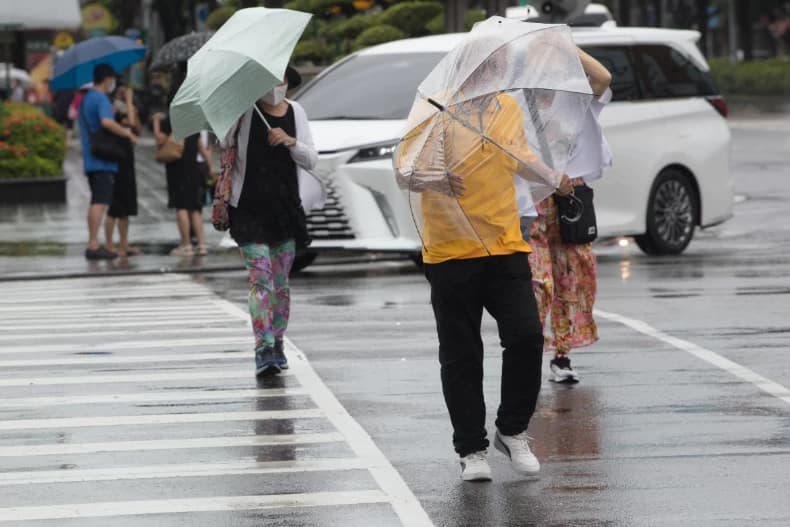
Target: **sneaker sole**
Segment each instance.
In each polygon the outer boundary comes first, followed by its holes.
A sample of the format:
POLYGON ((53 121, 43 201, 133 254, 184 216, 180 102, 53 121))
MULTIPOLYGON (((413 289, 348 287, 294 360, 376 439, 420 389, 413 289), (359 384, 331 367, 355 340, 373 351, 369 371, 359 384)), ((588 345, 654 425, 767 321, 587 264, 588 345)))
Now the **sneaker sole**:
POLYGON ((281 373, 281 367, 274 365, 269 365, 265 367, 260 369, 256 369, 256 374, 255 372, 256 377, 270 376, 275 375, 281 373))
POLYGON ((506 456, 511 463, 511 468, 516 472, 522 475, 534 476, 539 474, 540 468, 536 470, 532 471, 526 471, 518 469, 513 466, 509 448, 501 440, 499 434, 495 434, 494 447, 506 456))
POLYGON ((463 481, 472 482, 485 482, 492 481, 492 476, 490 472, 488 473, 484 473, 464 474, 463 473, 461 477, 463 481))
POLYGON ((579 382, 579 378, 578 375, 558 375, 552 372, 552 374, 549 380, 556 383, 561 384, 575 384, 579 382))

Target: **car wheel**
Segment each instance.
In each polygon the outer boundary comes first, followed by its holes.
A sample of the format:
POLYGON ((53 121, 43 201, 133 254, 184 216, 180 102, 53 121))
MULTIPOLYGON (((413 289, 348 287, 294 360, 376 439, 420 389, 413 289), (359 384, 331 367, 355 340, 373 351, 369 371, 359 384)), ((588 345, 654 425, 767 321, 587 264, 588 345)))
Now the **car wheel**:
POLYGON ((635 237, 636 244, 646 253, 653 255, 672 255, 682 253, 692 240, 697 221, 699 208, 697 194, 688 176, 679 170, 669 169, 662 172, 656 179, 650 194, 647 213, 647 233, 635 237))
POLYGON ((313 263, 318 256, 318 252, 298 252, 295 256, 291 271, 291 273, 296 273, 301 271, 313 263))

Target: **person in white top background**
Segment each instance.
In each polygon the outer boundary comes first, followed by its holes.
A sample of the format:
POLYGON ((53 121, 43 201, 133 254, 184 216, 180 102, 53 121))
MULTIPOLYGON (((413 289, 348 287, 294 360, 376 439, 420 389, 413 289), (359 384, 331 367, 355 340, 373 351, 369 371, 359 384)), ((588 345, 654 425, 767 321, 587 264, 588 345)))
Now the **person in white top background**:
MULTIPOLYGON (((551 197, 536 205, 537 216, 531 224, 528 217, 522 218, 522 230, 529 233, 529 242, 533 250, 529 256, 533 279, 533 286, 545 335, 545 349, 555 352, 550 364, 552 381, 564 383, 575 383, 579 381, 579 374, 572 369, 568 355, 573 348, 588 346, 598 340, 598 332, 593 313, 597 285, 596 260, 591 244, 568 244, 561 241, 557 206, 551 197), (549 318, 550 328, 545 327, 549 318)), ((612 156, 598 120, 603 107, 611 100, 611 74, 603 65, 580 49, 579 56, 584 70, 588 77, 594 96, 583 122, 576 145, 572 151, 565 171, 576 187, 601 178, 604 168, 612 165, 612 156)))

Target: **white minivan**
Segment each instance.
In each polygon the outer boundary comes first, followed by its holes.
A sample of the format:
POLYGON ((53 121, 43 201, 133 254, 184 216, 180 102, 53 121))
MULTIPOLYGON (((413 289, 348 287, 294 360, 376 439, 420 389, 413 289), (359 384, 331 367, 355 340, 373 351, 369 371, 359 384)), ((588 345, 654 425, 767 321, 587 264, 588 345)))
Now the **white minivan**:
MULTIPOLYGON (((604 64, 613 75, 613 102, 602 112, 602 124, 614 155, 614 164, 594 186, 600 237, 633 236, 641 249, 649 254, 679 254, 687 247, 697 226, 708 228, 732 217, 733 180, 729 172, 730 133, 726 122, 727 106, 711 81, 708 65, 696 45, 699 32, 650 28, 606 27, 598 28, 572 28, 576 43, 604 64)), ((418 257, 421 243, 414 226, 407 197, 395 182, 391 158, 419 85, 436 63, 463 37, 459 33, 395 41, 354 53, 326 70, 298 93, 296 98, 306 109, 320 156, 317 173, 326 183, 330 197, 325 207, 307 217, 314 241, 309 253, 299 256, 296 268, 307 266, 321 250, 402 252, 418 257)))

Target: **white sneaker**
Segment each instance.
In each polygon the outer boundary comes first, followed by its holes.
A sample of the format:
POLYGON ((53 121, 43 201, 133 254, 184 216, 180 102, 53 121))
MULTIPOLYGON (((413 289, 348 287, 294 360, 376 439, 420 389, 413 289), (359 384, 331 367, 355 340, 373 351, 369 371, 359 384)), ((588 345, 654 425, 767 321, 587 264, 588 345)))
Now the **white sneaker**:
POLYGON ((510 460, 512 468, 518 473, 526 475, 533 475, 538 473, 540 469, 540 464, 538 460, 531 451, 528 441, 533 438, 528 437, 526 431, 514 436, 509 436, 503 435, 497 430, 495 437, 495 448, 506 455, 510 460))
POLYGON ((461 470, 461 478, 465 481, 492 481, 491 470, 486 458, 486 450, 476 452, 472 453, 460 458, 461 470))
POLYGON ((579 382, 579 376, 577 372, 572 369, 570 361, 567 357, 562 357, 551 360, 550 365, 551 375, 550 380, 557 383, 574 384, 579 382))

